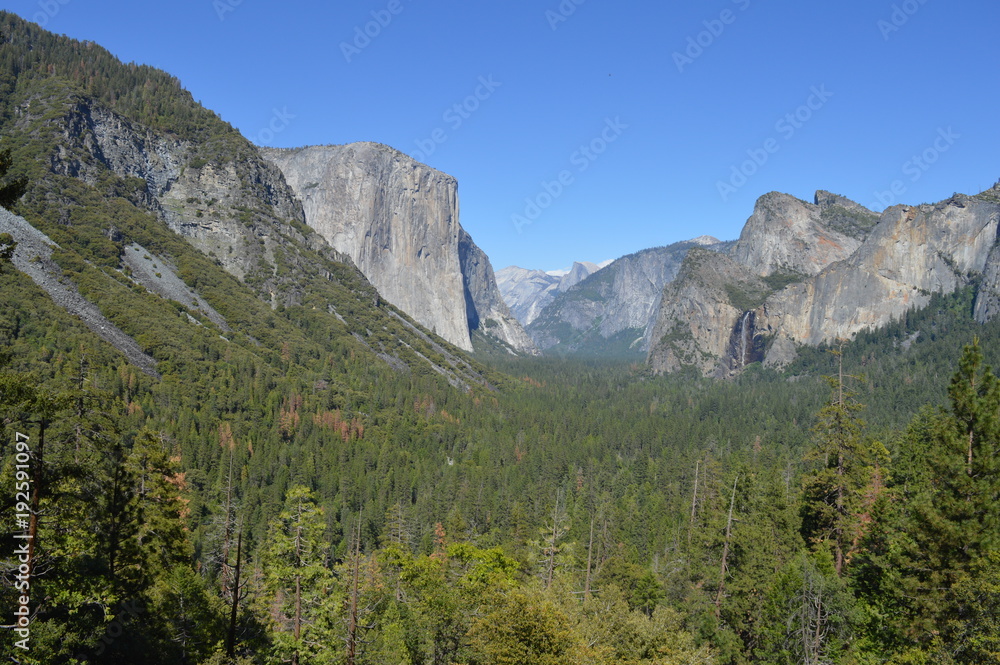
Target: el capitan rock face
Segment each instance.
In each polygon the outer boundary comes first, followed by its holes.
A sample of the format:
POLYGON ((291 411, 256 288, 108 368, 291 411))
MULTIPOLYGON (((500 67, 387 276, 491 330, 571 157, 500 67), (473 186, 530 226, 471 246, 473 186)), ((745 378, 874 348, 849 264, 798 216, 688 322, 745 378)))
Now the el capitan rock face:
POLYGON ((665 290, 648 360, 653 371, 668 372, 693 364, 706 375, 729 376, 756 360, 778 367, 794 359, 796 346, 830 342, 887 324, 911 309, 928 304, 933 293, 950 293, 983 275, 983 284, 976 303, 976 317, 984 322, 1000 311, 1000 253, 995 251, 1000 203, 985 194, 975 197, 958 195, 936 205, 890 207, 875 223, 874 213, 842 197, 820 191, 813 205, 776 193, 762 196, 731 255, 732 265, 689 257, 677 280, 665 290))
POLYGON ((295 149, 262 149, 263 154, 279 168, 302 203, 307 223, 339 251, 349 256, 385 299, 460 349, 473 350, 469 322, 483 323, 483 330, 518 351, 534 351, 520 325, 489 292, 497 287, 489 262, 475 257, 467 238, 466 265, 474 268, 474 274, 464 275, 460 246, 462 238, 456 180, 387 146, 374 143, 358 143, 341 146, 317 146, 295 149))

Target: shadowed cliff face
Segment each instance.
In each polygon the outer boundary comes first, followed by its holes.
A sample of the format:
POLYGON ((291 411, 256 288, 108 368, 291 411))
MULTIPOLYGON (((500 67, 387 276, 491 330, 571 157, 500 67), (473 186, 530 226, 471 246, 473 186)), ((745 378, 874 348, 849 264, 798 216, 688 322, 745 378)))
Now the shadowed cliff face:
POLYGON ((859 331, 881 327, 911 309, 927 305, 933 293, 950 293, 984 275, 975 313, 981 322, 990 319, 1000 308, 999 252, 995 250, 1000 202, 988 196, 956 196, 940 204, 915 207, 895 206, 878 217, 857 204, 827 192, 818 192, 815 206, 774 192, 761 198, 731 254, 731 262, 689 257, 677 281, 665 290, 648 360, 654 371, 669 372, 692 364, 708 375, 728 376, 761 359, 768 366, 782 366, 795 358, 797 345, 816 345, 854 336, 859 331), (765 352, 762 339, 770 340, 765 352))
POLYGON ((601 354, 609 351, 643 353, 647 350, 665 286, 676 277, 686 253, 706 246, 718 251, 729 246, 708 238, 645 250, 620 258, 557 295, 526 328, 540 348, 560 352, 601 354))
POLYGON ((520 351, 533 351, 533 345, 493 291, 497 290, 491 265, 469 237, 464 255, 471 274, 464 274, 460 242, 465 232, 460 227, 456 180, 391 148, 376 143, 359 143, 342 146, 318 146, 290 150, 262 149, 263 154, 279 168, 302 203, 307 223, 339 251, 349 256, 385 299, 448 341, 463 349, 472 350, 470 329, 479 329, 520 351))
POLYGON ((459 239, 459 255, 464 284, 468 325, 470 331, 479 331, 510 346, 515 352, 537 355, 538 351, 531 339, 520 324, 511 313, 501 295, 492 266, 487 256, 474 242, 469 234, 462 228, 459 239))

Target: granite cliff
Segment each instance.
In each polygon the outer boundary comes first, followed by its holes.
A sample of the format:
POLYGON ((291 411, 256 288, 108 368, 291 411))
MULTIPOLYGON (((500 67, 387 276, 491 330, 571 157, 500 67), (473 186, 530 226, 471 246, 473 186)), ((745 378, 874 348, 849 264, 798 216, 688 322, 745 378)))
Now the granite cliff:
POLYGON ((730 246, 711 237, 699 239, 645 250, 620 258, 556 296, 526 329, 540 348, 557 353, 582 353, 596 355, 646 353, 665 285, 674 280, 689 250, 705 247, 720 251, 730 246))
POLYGON ((569 271, 561 275, 540 270, 525 269, 515 266, 510 266, 501 270, 496 273, 497 285, 512 314, 525 326, 530 325, 554 298, 599 270, 603 267, 588 261, 574 263, 569 271))
MULTIPOLYGON (((93 98, 73 92, 40 99, 20 114, 11 131, 28 133, 43 117, 56 115, 60 120, 48 126, 59 146, 48 158, 48 169, 55 175, 76 178, 91 186, 99 184, 108 172, 135 184, 126 192, 119 192, 132 204, 156 214, 167 226, 204 253, 217 260, 226 271, 254 288, 274 306, 298 304, 303 296, 303 276, 317 269, 305 261, 295 245, 318 252, 326 260, 344 262, 348 257, 333 250, 321 237, 306 226, 302 208, 277 168, 262 158, 257 149, 230 128, 208 141, 180 137, 172 132, 154 130, 112 110, 93 98)), ((113 222, 107 232, 113 237, 116 232, 113 222)))
POLYGON ((482 334, 509 347, 516 352, 533 354, 537 353, 536 347, 521 325, 511 313, 501 294, 493 269, 488 257, 473 241, 471 236, 462 228, 459 237, 459 255, 461 270, 464 281, 464 291, 468 329, 474 334, 482 334))
POLYGON ((996 249, 1000 201, 995 189, 975 197, 958 195, 935 205, 891 207, 878 216, 859 205, 829 192, 818 192, 812 205, 775 192, 761 198, 729 257, 689 256, 677 280, 665 290, 648 358, 652 370, 666 373, 691 364, 707 375, 729 376, 753 362, 780 367, 795 358, 797 346, 834 342, 886 324, 911 310, 928 304, 933 293, 950 293, 961 287, 981 282, 976 303, 976 318, 984 322, 1000 312, 1000 253, 996 249))
MULTIPOLYGON (((828 265, 851 255, 861 244, 863 233, 850 234, 841 232, 841 225, 833 224, 828 211, 836 213, 835 206, 846 214, 850 209, 830 198, 817 195, 816 204, 810 204, 785 194, 772 192, 758 199, 753 215, 748 219, 732 252, 734 260, 762 277, 776 274, 797 275, 815 275, 828 265)), ((869 227, 874 224, 874 214, 868 211, 869 227)))
POLYGON ((340 146, 317 146, 295 149, 261 149, 265 157, 278 167, 302 204, 306 222, 339 251, 349 256, 384 298, 445 339, 465 350, 472 350, 472 331, 479 331, 502 342, 519 352, 532 352, 535 347, 499 297, 491 265, 460 226, 456 180, 389 147, 374 143, 358 143, 340 146))

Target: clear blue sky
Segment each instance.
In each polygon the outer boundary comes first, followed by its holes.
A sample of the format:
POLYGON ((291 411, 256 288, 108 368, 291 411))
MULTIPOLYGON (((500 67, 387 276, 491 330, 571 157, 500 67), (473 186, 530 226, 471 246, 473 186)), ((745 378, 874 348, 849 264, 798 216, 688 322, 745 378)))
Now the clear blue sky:
POLYGON ((759 196, 774 189, 810 200, 815 189, 828 189, 880 209, 895 185, 897 202, 920 203, 987 188, 1000 177, 996 67, 1000 60, 1000 3, 990 0, 842 0, 835 2, 716 0, 695 3, 641 0, 357 0, 350 2, 235 0, 176 0, 167 4, 107 0, 8 0, 4 7, 57 33, 96 41, 124 60, 149 64, 170 71, 202 102, 253 140, 284 147, 372 140, 415 154, 424 146, 424 162, 459 178, 462 222, 498 268, 511 264, 555 270, 578 259, 597 261, 703 234, 735 239, 759 196), (358 32, 378 17, 387 25, 368 25, 374 39, 355 41, 358 32), (530 210, 526 198, 543 205, 530 210))

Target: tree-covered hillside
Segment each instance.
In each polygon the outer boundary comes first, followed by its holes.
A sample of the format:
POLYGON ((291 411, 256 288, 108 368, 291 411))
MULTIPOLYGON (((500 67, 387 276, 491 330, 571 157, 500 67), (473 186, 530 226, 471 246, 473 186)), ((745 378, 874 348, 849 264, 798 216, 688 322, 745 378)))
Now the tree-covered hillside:
POLYGON ((835 349, 807 350, 782 374, 753 365, 731 382, 715 382, 691 375, 653 377, 637 364, 490 357, 492 368, 421 330, 383 301, 358 273, 273 207, 234 212, 253 237, 268 236, 271 257, 239 279, 167 224, 147 180, 121 173, 73 132, 74 107, 107 108, 153 138, 173 135, 192 144, 184 168, 254 158, 252 146, 198 105, 166 74, 117 62, 99 47, 49 35, 9 14, 0 14, 0 133, 13 158, 10 176, 28 178, 27 192, 13 209, 54 241, 51 278, 78 291, 157 363, 145 373, 14 265, 13 238, 0 236, 0 553, 4 659, 25 663, 300 663, 567 664, 991 662, 998 658, 997 458, 1000 387, 985 363, 998 363, 1000 325, 973 323, 973 287, 835 349), (185 301, 154 284, 172 274, 199 300, 185 301), (146 250, 147 282, 128 258, 136 245, 146 250))

